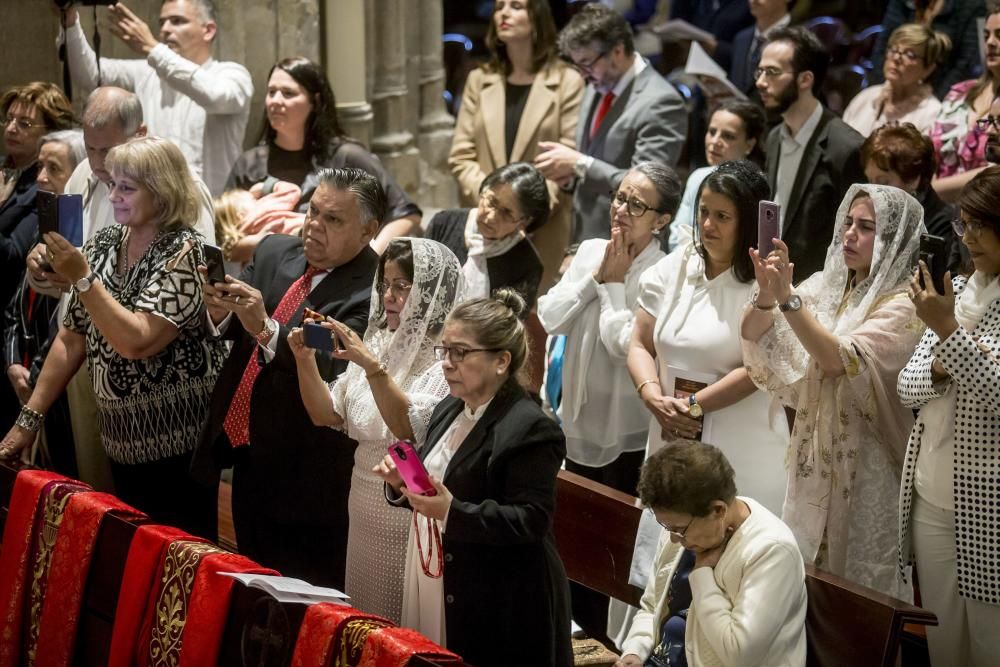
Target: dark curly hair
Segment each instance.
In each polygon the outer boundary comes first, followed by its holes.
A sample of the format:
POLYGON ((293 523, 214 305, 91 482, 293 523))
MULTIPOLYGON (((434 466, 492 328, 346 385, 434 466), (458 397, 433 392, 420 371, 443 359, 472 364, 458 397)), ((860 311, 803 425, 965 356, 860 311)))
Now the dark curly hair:
POLYGON ((642 503, 653 510, 665 510, 700 517, 709 516, 714 501, 720 500, 728 504, 734 500, 737 493, 734 470, 722 451, 710 444, 686 441, 659 450, 643 464, 637 490, 642 503))

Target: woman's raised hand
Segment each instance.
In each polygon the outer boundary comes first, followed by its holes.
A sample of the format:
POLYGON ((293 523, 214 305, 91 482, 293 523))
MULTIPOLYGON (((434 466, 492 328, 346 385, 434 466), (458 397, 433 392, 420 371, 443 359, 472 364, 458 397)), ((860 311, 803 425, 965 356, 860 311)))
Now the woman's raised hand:
POLYGON ((787 245, 779 239, 774 239, 775 248, 767 257, 764 263, 764 270, 769 288, 769 293, 779 304, 787 302, 793 293, 792 286, 792 279, 795 265, 790 261, 787 245))
POLYGON ((627 232, 617 227, 612 229, 611 238, 606 247, 605 254, 601 264, 595 275, 595 280, 600 283, 623 283, 636 253, 629 246, 630 239, 627 232))
MULTIPOLYGON (((315 351, 305 345, 304 334, 304 330, 300 327, 296 327, 291 330, 286 339, 291 350, 297 362, 305 362, 311 360, 315 360, 315 351)), ((306 320, 306 322, 311 322, 311 320, 306 320)))
POLYGON ((47 260, 57 274, 72 282, 85 278, 90 274, 90 269, 86 259, 80 249, 75 247, 66 239, 56 232, 48 232, 42 236, 46 246, 47 260))
POLYGON ((954 314, 955 308, 955 298, 950 271, 944 275, 944 294, 939 294, 933 284, 933 280, 929 269, 924 261, 920 259, 911 279, 909 289, 909 295, 915 307, 917 316, 943 340, 949 337, 959 326, 954 314))
POLYGON ((402 478, 391 456, 387 455, 373 468, 372 472, 382 479, 386 483, 390 485, 398 494, 403 484, 402 478))
POLYGON ((347 360, 361 366, 368 375, 378 370, 379 362, 366 347, 361 336, 348 326, 336 320, 331 319, 321 324, 325 327, 331 328, 334 334, 336 343, 333 354, 334 358, 347 360))

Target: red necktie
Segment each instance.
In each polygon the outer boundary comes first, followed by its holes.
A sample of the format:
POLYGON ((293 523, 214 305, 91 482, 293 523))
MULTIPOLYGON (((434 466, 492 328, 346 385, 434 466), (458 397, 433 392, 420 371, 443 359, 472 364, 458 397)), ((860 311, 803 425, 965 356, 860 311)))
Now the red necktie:
MULTIPOLYGON (((250 401, 253 387, 261 368, 257 361, 256 348, 251 353, 243 375, 229 407, 223 427, 233 447, 249 445, 249 425, 250 401)), ((279 303, 272 316, 275 321, 282 325, 287 325, 292 316, 302 305, 311 290, 312 279, 321 271, 309 265, 304 275, 291 285, 279 303)))
POLYGON ((598 131, 603 120, 614 102, 615 97, 614 93, 609 91, 603 97, 594 117, 590 134, 591 139, 595 136, 598 131))

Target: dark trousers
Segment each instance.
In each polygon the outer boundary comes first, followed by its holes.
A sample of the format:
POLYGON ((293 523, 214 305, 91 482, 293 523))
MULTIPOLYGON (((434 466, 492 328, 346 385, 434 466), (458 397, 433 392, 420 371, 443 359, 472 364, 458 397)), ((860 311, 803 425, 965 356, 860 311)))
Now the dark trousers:
MULTIPOLYGON (((628 494, 635 496, 641 467, 645 457, 645 451, 624 453, 607 466, 593 467, 581 465, 566 459, 566 469, 569 471, 628 494)), ((610 641, 606 634, 609 602, 609 597, 575 582, 570 581, 570 589, 573 618, 588 636, 609 645, 610 641)))
POLYGON ((120 499, 149 515, 153 521, 181 528, 194 535, 206 538, 214 542, 217 538, 218 494, 217 486, 207 488, 195 482, 190 475, 191 452, 184 454, 139 464, 110 463, 116 494, 120 499))
POLYGON ((268 515, 268 505, 274 501, 261 487, 249 462, 236 461, 233 471, 232 494, 232 511, 238 551, 262 565, 276 569, 284 575, 303 579, 315 585, 335 588, 342 591, 345 587, 347 525, 337 526, 320 525, 306 521, 294 522, 278 520, 268 515))

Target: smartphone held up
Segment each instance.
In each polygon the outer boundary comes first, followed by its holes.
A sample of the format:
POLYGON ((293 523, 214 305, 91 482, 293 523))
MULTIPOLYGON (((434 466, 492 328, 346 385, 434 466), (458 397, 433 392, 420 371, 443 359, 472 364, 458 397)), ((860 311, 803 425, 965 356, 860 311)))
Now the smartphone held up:
POLYGON ((773 239, 780 238, 780 205, 774 202, 763 200, 758 203, 758 243, 757 247, 760 258, 765 259, 774 249, 773 239))
MULTIPOLYGON (((924 262, 930 273, 934 290, 939 294, 945 294, 944 281, 944 276, 947 270, 947 243, 944 238, 929 234, 921 234, 919 248, 919 259, 924 262)), ((927 289, 922 271, 920 277, 921 286, 927 289)))

